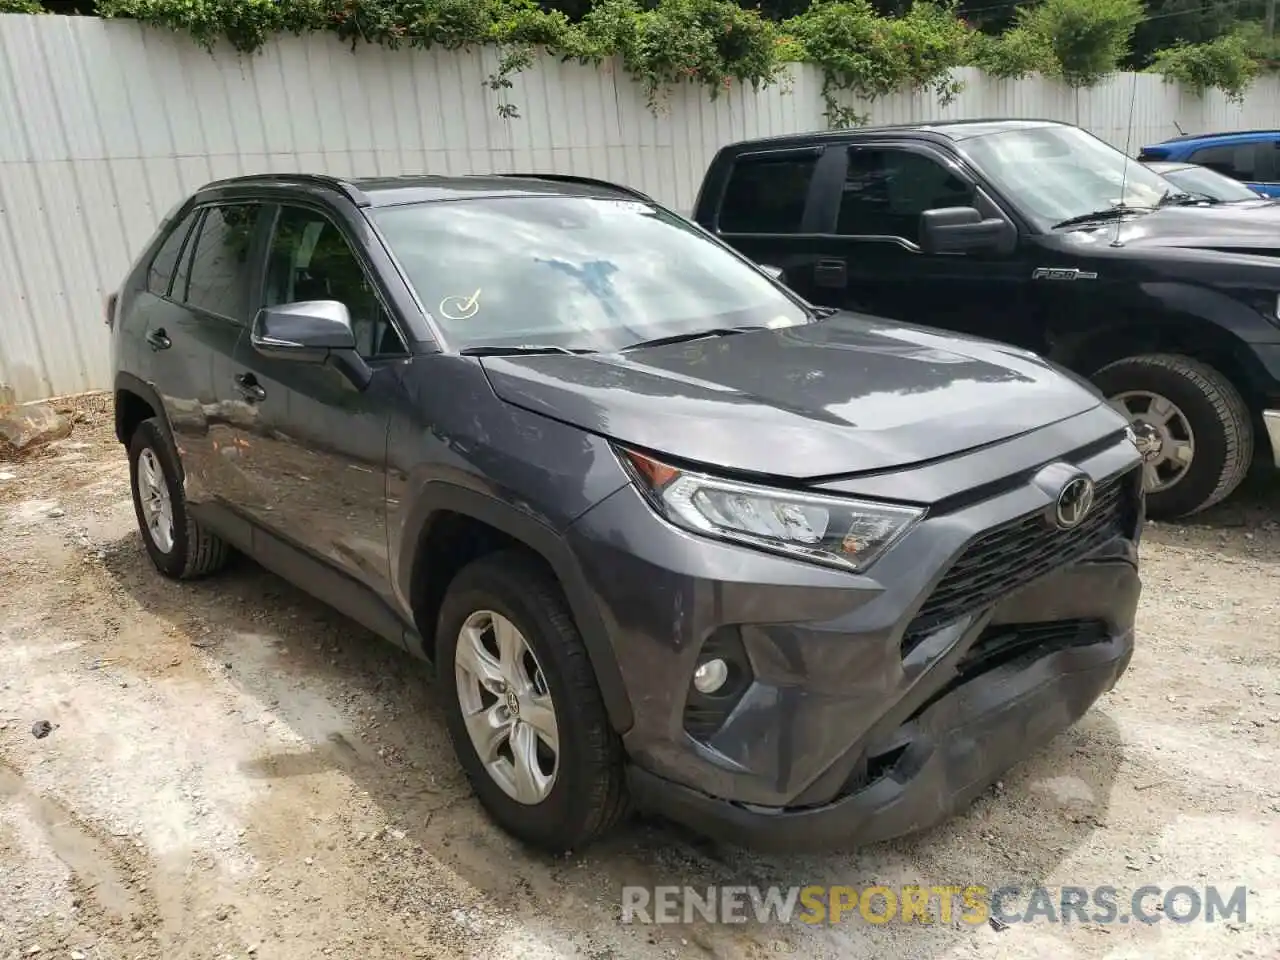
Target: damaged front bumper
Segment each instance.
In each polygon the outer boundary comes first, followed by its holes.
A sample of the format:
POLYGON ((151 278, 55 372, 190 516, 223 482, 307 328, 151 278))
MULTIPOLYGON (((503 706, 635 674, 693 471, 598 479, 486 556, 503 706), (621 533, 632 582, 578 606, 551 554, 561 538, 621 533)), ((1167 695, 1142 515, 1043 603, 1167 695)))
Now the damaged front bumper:
POLYGON ((657 812, 709 836, 767 851, 790 852, 831 849, 867 844, 919 831, 960 812, 1012 765, 1044 745, 1086 713, 1098 697, 1110 689, 1127 667, 1134 647, 1132 630, 1038 656, 1035 650, 945 691, 868 751, 884 759, 870 781, 826 804, 800 808, 770 808, 732 803, 666 780, 635 766, 629 768, 630 787, 637 807, 657 812))

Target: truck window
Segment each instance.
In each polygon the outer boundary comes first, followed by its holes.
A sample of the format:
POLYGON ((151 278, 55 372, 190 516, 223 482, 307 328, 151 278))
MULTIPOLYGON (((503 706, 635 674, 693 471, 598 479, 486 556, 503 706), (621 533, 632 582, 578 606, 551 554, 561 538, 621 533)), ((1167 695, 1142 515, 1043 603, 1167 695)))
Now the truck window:
POLYGON ((736 161, 730 174, 718 216, 718 229, 725 233, 758 234, 790 234, 799 233, 810 185, 819 158, 815 155, 774 157, 744 157, 736 161))
POLYGON ((867 149, 851 148, 837 221, 837 234, 849 236, 889 236, 918 242, 920 214, 927 210, 959 206, 973 206, 974 189, 941 164, 919 153, 888 148, 867 149))
POLYGON ((1255 178, 1256 170, 1255 156, 1257 144, 1243 144, 1241 145, 1225 145, 1202 148, 1194 152, 1190 157, 1190 161, 1239 180, 1251 180, 1255 178))

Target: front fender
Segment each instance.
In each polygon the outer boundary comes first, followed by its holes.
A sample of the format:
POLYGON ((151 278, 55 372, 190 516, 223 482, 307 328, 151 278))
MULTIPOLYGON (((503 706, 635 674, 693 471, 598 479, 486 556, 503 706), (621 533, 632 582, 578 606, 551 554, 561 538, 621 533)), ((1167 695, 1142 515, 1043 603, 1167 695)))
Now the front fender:
MULTIPOLYGON (((467 516, 493 527, 537 553, 549 566, 559 581, 587 650, 612 726, 620 734, 629 730, 633 722, 633 713, 610 638, 580 565, 561 534, 546 523, 508 503, 475 489, 461 486, 447 479, 429 479, 417 486, 411 503, 404 514, 404 529, 410 532, 427 530, 434 513, 447 511, 467 516)), ((409 586, 417 581, 420 548, 416 536, 401 541, 415 546, 401 551, 396 563, 397 589, 402 603, 409 609, 409 586)))

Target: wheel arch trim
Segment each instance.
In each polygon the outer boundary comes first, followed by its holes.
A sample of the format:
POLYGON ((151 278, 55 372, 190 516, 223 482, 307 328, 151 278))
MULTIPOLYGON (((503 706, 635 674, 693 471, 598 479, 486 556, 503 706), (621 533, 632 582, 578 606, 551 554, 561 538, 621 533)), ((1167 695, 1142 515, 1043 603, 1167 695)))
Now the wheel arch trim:
POLYGON ((469 517, 494 528, 530 550, 544 561, 558 580, 582 638, 612 726, 619 735, 629 730, 634 721, 634 714, 607 628, 578 561, 562 535, 547 523, 487 493, 444 479, 431 479, 420 485, 405 515, 403 546, 396 561, 397 591, 404 598, 412 597, 416 578, 423 574, 424 533, 428 530, 435 513, 450 512, 469 517))

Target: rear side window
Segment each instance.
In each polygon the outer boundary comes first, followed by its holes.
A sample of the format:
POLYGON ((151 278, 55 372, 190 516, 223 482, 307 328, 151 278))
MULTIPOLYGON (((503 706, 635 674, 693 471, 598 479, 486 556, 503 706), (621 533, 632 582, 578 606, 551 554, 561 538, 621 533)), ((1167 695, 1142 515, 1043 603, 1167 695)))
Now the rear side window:
POLYGON ((1202 165, 1231 177, 1242 180, 1250 180, 1255 179, 1257 144, 1243 144, 1241 145, 1226 145, 1202 148, 1194 152, 1190 158, 1191 162, 1202 165))
POLYGON ((790 234, 799 232, 810 186, 818 159, 816 155, 773 157, 744 157, 735 163, 727 183, 718 218, 718 230, 727 233, 762 234, 790 234))
POLYGON ((191 211, 168 235, 152 260, 147 277, 147 288, 150 293, 163 297, 168 296, 174 273, 185 241, 198 215, 198 211, 191 211))
POLYGON ((173 298, 182 300, 189 306, 242 323, 248 323, 251 318, 251 287, 254 263, 251 251, 262 208, 260 203, 209 206, 194 236, 189 261, 174 285, 173 298))

